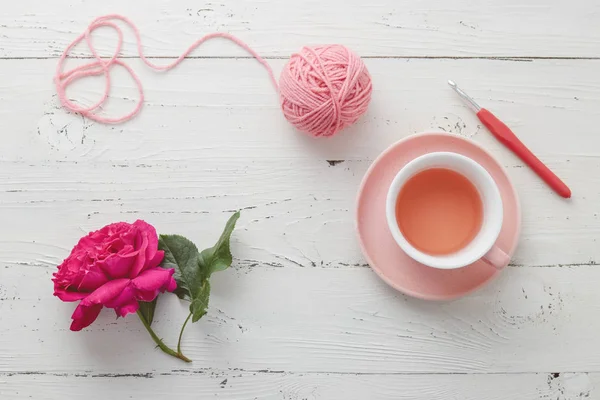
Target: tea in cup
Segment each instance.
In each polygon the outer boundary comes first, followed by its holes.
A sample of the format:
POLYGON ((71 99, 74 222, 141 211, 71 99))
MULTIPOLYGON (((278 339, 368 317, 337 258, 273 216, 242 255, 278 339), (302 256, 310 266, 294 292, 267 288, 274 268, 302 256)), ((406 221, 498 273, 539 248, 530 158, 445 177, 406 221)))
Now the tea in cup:
POLYGON ((482 259, 496 268, 501 268, 508 263, 509 256, 495 245, 502 227, 503 215, 503 207, 499 189, 491 176, 481 165, 469 158, 459 154, 450 152, 433 152, 416 158, 405 165, 396 175, 389 189, 386 201, 386 214, 388 226, 395 240, 404 252, 416 261, 428 266, 441 269, 454 269, 464 267, 482 259))

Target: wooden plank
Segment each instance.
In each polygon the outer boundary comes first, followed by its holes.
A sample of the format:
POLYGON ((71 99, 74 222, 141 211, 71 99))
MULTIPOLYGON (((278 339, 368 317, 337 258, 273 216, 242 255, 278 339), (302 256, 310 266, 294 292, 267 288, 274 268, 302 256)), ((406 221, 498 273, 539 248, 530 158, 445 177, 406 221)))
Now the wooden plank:
MULTIPOLYGON (((5 140, 0 151, 0 160, 34 162, 42 160, 147 163, 176 160, 189 162, 220 157, 253 159, 372 159, 396 140, 419 131, 446 130, 467 136, 491 150, 507 165, 520 165, 519 161, 492 138, 446 84, 448 78, 454 79, 484 106, 492 110, 516 131, 531 148, 561 174, 565 174, 572 158, 597 159, 598 138, 589 124, 600 116, 600 78, 597 73, 600 61, 547 60, 528 62, 482 60, 398 60, 382 59, 366 60, 373 78, 374 92, 370 110, 354 127, 330 139, 313 140, 295 131, 280 113, 277 95, 261 66, 253 60, 188 60, 175 70, 165 74, 157 74, 144 68, 138 60, 128 60, 139 74, 146 90, 146 101, 141 113, 134 121, 116 126, 98 124, 76 115, 69 115, 59 106, 49 73, 56 65, 55 60, 8 60, 3 62, 4 75, 0 76, 0 133, 5 140)), ((112 101, 107 105, 107 113, 129 110, 138 93, 121 68, 113 71, 112 101)), ((72 97, 89 105, 99 97, 103 86, 99 79, 72 87, 68 93, 72 97)), ((283 60, 270 60, 277 75, 283 65, 283 60)))
MULTIPOLYGON (((22 0, 3 7, 0 21, 0 222, 0 399, 23 399, 156 397, 246 399, 580 399, 600 397, 600 365, 596 344, 600 248, 598 144, 594 123, 600 116, 600 3, 589 0, 534 5, 516 1, 433 0, 368 3, 351 0, 289 2, 185 0, 75 2, 22 0), (512 266, 483 290, 455 302, 431 303, 404 297, 383 284, 365 264, 354 237, 354 201, 359 182, 372 160, 394 141, 418 131, 444 130, 466 136, 495 153, 519 189, 523 211, 523 236, 512 266), (65 112, 59 105, 50 79, 61 51, 95 16, 117 12, 129 16, 140 26, 147 54, 165 64, 203 34, 212 31, 232 32, 267 57, 277 76, 290 54, 306 44, 341 42, 364 56, 376 88, 369 113, 354 127, 330 140, 313 140, 296 132, 284 119, 264 70, 233 44, 210 41, 174 71, 161 75, 148 70, 138 59, 131 31, 126 31, 124 53, 147 89, 143 113, 131 123, 108 127, 65 112), (214 277, 209 315, 186 331, 183 350, 196 361, 188 366, 157 351, 135 315, 119 321, 106 309, 92 327, 78 334, 68 331, 73 304, 64 304, 52 296, 51 275, 81 234, 115 220, 147 219, 161 231, 185 234, 203 247, 212 244, 231 211, 244 209, 233 240, 235 267, 214 277), (559 199, 510 153, 496 142, 444 84, 450 77, 503 119, 575 192, 572 201, 559 199)), ((155 330, 173 345, 187 307, 172 296, 163 297, 157 310, 155 330)), ((119 69, 112 72, 114 88, 106 111, 126 110, 138 95, 130 79, 119 69)), ((76 85, 68 94, 89 103, 100 96, 101 80, 76 85)), ((103 55, 114 51, 115 34, 103 28, 93 38, 103 55)), ((85 48, 77 48, 75 55, 86 56, 85 48)))
MULTIPOLYGON (((0 210, 3 221, 11 221, 15 228, 0 233, 8 248, 0 256, 3 261, 58 264, 81 234, 115 220, 147 219, 165 232, 181 232, 205 244, 221 228, 223 212, 245 207, 239 258, 273 264, 365 264, 355 242, 353 215, 356 190, 371 161, 390 144, 416 131, 447 130, 470 138, 495 153, 519 189, 523 211, 522 242, 513 262, 519 265, 587 264, 600 260, 598 199, 600 188, 597 175, 589 172, 598 170, 600 136, 589 126, 600 117, 600 78, 597 73, 598 61, 540 61, 530 62, 443 60, 368 60, 376 86, 371 110, 355 127, 329 140, 312 140, 294 131, 281 115, 274 91, 260 66, 251 60, 190 60, 169 75, 157 75, 139 67, 147 92, 147 103, 139 118, 126 124, 107 127, 67 113, 57 105, 47 72, 55 65, 53 60, 4 60, 6 74, 0 77, 0 135, 4 140, 0 152, 0 210), (572 189, 575 197, 569 202, 559 198, 511 153, 500 145, 478 122, 444 83, 447 76, 455 79, 504 120, 572 189), (332 167, 327 160, 347 160, 332 167), (198 224, 207 224, 215 229, 201 230, 198 224), (57 214, 64 223, 56 227, 57 214), (10 78, 19 72, 24 79, 10 78), (208 213, 190 217, 187 213, 208 213)), ((135 96, 125 77, 115 71, 115 96, 135 96)), ((99 85, 72 89, 89 100, 98 95, 99 85)), ((281 68, 281 59, 272 62, 281 68)))
POLYGON ((213 397, 226 400, 272 400, 281 399, 298 400, 331 399, 360 400, 368 399, 377 400, 446 400, 450 399, 475 400, 508 399, 514 400, 555 399, 561 400, 597 398, 600 373, 561 373, 464 375, 384 375, 257 373, 228 370, 223 371, 208 369, 190 372, 184 371, 170 372, 157 374, 153 372, 121 375, 86 372, 66 376, 42 373, 0 375, 0 394, 8 399, 29 397, 41 400, 63 398, 85 398, 91 400, 102 400, 108 397, 119 398, 148 398, 171 397, 183 400, 213 397))
MULTIPOLYGON (((142 31, 147 54, 154 56, 178 56, 192 41, 209 32, 224 31, 236 34, 265 56, 286 57, 306 44, 343 43, 364 56, 423 56, 478 57, 483 56, 600 57, 600 4, 593 0, 529 4, 516 0, 473 2, 469 0, 408 0, 373 3, 356 0, 281 2, 266 2, 258 0, 227 2, 210 0, 196 1, 188 0, 132 1, 106 0, 100 3, 74 2, 67 0, 40 3, 34 0, 22 0, 4 8, 0 20, 0 57, 57 57, 71 40, 82 32, 92 19, 105 14, 120 13, 132 18, 142 31)), ((243 54, 232 45, 210 43, 195 54, 199 56, 236 56, 243 54)), ((114 33, 104 30, 93 38, 102 54, 113 54, 116 38, 114 33)), ((125 55, 136 55, 132 33, 127 31, 125 55)))
MULTIPOLYGON (((10 265, 1 268, 0 335, 0 372, 37 371, 57 373, 160 373, 182 368, 240 369, 250 371, 320 372, 373 374, 390 373, 483 373, 560 372, 599 372, 600 364, 594 345, 600 325, 596 316, 599 297, 600 269, 595 266, 551 268, 509 268, 490 286, 468 297, 449 303, 424 302, 403 297, 380 281, 373 272, 365 268, 277 268, 260 265, 240 266, 214 276, 209 313, 200 323, 190 326, 184 337, 184 352, 196 362, 188 366, 157 351, 135 315, 117 321, 110 310, 105 310, 90 328, 78 333, 68 331, 73 304, 61 304, 52 294, 50 278, 54 268, 40 266, 10 265)), ((169 343, 174 344, 187 307, 169 294, 160 301, 156 316, 155 330, 169 343)))
MULTIPOLYGON (((81 164, 49 162, 36 165, 21 163, 0 163, 0 215, 3 222, 12 228, 0 230, 0 262, 21 262, 54 266, 59 264, 82 235, 112 222, 143 219, 155 225, 160 232, 185 234, 203 247, 211 247, 229 214, 241 208, 242 214, 234 240, 238 244, 235 257, 247 264, 260 263, 285 266, 321 266, 364 265, 365 261, 357 245, 354 217, 356 191, 370 161, 347 161, 332 167, 324 160, 266 160, 254 162, 244 159, 217 158, 195 162, 170 162, 162 164, 81 164)), ((578 197, 571 203, 564 202, 521 168, 510 168, 519 189, 524 212, 521 242, 512 264, 529 266, 563 264, 594 263, 600 259, 599 235, 600 221, 596 200, 597 178, 591 174, 581 174, 583 170, 598 170, 598 160, 582 158, 576 161, 579 169, 570 170, 566 181, 579 183, 577 192, 578 197)))

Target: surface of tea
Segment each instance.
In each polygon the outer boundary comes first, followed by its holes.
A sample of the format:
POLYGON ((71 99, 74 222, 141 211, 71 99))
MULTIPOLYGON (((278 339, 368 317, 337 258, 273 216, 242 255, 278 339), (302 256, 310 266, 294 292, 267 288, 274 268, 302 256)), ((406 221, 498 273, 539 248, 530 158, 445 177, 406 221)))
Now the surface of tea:
POLYGON ((400 230, 411 245, 422 252, 434 255, 443 255, 453 253, 465 247, 477 234, 481 226, 483 214, 483 205, 478 190, 466 177, 452 170, 441 168, 432 168, 418 173, 409 179, 399 193, 396 205, 396 217, 400 230))

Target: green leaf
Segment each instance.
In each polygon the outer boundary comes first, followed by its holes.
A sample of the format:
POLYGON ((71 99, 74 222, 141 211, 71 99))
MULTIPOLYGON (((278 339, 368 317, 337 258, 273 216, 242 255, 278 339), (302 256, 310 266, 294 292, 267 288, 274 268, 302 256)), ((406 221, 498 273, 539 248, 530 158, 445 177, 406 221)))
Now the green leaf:
POLYGON ((195 244, 183 236, 177 235, 160 235, 159 240, 159 249, 164 251, 165 255, 161 265, 164 268, 175 268, 174 278, 177 283, 177 288, 174 293, 180 298, 186 300, 193 300, 199 292, 203 282, 208 276, 206 271, 202 271, 199 267, 200 254, 195 244))
POLYGON ((178 286, 174 293, 182 299, 191 301, 190 308, 192 315, 192 322, 196 322, 206 314, 209 300, 210 290, 209 278, 214 271, 221 271, 229 267, 233 261, 230 249, 230 238, 240 214, 236 212, 228 221, 223 232, 215 245, 211 248, 199 252, 198 248, 189 240, 182 236, 176 235, 159 235, 159 249, 164 251, 165 255, 161 264, 162 268, 175 268, 174 278, 178 286))
POLYGON ((240 212, 239 211, 230 217, 223 232, 215 245, 211 248, 203 250, 200 255, 201 267, 205 267, 208 268, 209 276, 214 272, 224 270, 231 266, 232 262, 232 255, 230 249, 230 237, 240 216, 240 212))
POLYGON ((148 302, 138 301, 139 306, 139 310, 142 316, 148 324, 149 326, 151 325, 153 321, 154 313, 156 307, 158 296, 153 300, 154 301, 148 302))
POLYGON ((190 305, 190 311, 193 315, 192 318, 192 322, 195 323, 205 315, 206 315, 209 301, 210 291, 210 284, 208 279, 206 279, 201 287, 197 297, 193 299, 190 305))

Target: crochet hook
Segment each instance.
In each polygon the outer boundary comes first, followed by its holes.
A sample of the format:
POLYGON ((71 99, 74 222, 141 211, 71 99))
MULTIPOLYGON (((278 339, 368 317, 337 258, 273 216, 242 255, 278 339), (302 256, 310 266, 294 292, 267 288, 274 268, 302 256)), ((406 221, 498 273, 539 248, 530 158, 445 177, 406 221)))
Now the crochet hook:
POLYGON ((464 100, 471 110, 475 112, 478 118, 497 139, 514 153, 522 160, 559 195, 565 198, 571 198, 571 190, 541 161, 525 146, 509 128, 488 110, 479 106, 475 101, 456 85, 455 81, 449 80, 448 83, 455 92, 464 100))

